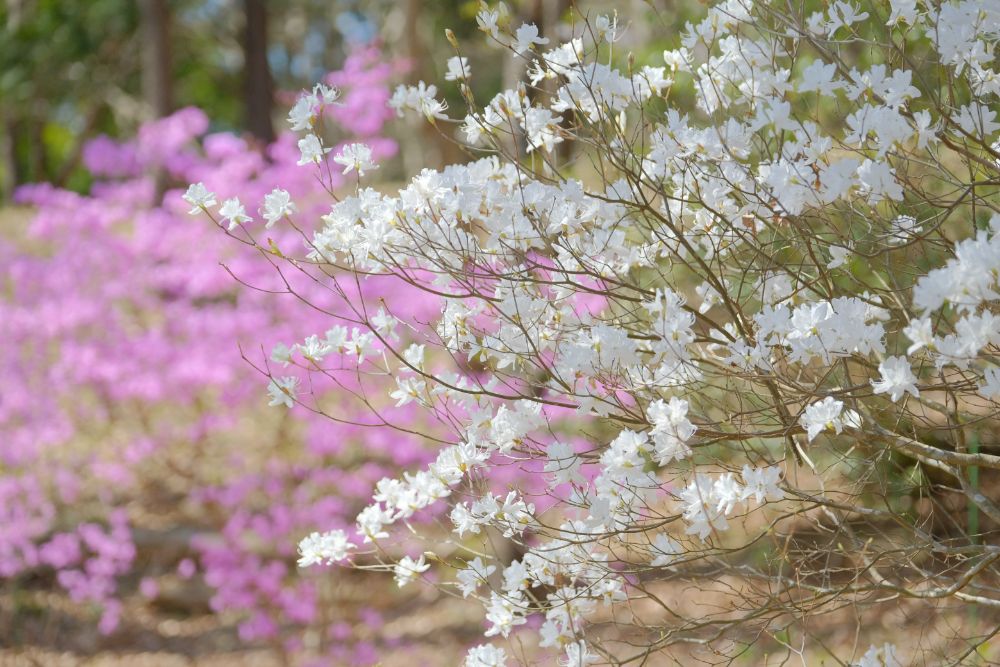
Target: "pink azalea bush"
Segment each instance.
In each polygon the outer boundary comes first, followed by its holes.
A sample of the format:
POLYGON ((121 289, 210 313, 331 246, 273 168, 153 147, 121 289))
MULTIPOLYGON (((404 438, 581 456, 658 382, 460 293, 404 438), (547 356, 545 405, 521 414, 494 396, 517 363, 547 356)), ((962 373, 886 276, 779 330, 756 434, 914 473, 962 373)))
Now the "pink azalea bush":
MULTIPOLYGON (((83 159, 97 181, 87 195, 42 184, 21 188, 17 200, 37 210, 25 233, 0 238, 0 261, 6 269, 0 296, 0 363, 5 381, 0 399, 0 582, 50 573, 73 600, 100 608, 99 630, 110 634, 120 625, 124 599, 138 588, 144 597, 157 597, 156 576, 178 569, 183 578, 193 575, 192 558, 212 592, 212 610, 238 613, 243 640, 281 640, 294 651, 303 628, 319 627, 325 644, 335 640, 346 651, 342 628, 321 612, 320 578, 296 575, 294 544, 315 526, 347 527, 379 479, 431 460, 420 437, 387 429, 369 408, 350 397, 362 384, 346 354, 331 353, 325 377, 312 379, 310 389, 337 421, 303 409, 286 413, 267 409, 266 379, 260 374, 274 345, 296 346, 308 333, 329 328, 340 315, 338 301, 303 274, 277 275, 269 258, 186 213, 188 208, 174 188, 157 201, 154 173, 162 172, 173 185, 202 180, 222 196, 239 193, 254 209, 279 182, 305 219, 316 219, 327 209, 326 194, 352 185, 335 169, 321 183, 310 170, 299 168, 294 134, 284 134, 261 155, 236 134, 212 134, 204 112, 190 108, 143 126, 134 140, 120 143, 103 137, 89 143, 83 159), (156 556, 166 534, 179 527, 184 535, 177 559, 156 556), (317 307, 305 311, 290 289, 317 307), (153 566, 138 557, 148 542, 153 566)), ((391 157, 398 147, 381 133, 389 116, 387 80, 397 71, 371 47, 353 55, 328 80, 344 94, 322 114, 344 145, 363 140, 376 160, 391 157)), ((418 319, 438 310, 437 299, 397 281, 357 281, 348 277, 340 287, 362 302, 389 303, 418 319)), ((261 231, 276 254, 301 248, 301 233, 286 225, 261 231)), ((414 409, 405 405, 392 412, 397 425, 413 422, 414 409)), ((287 372, 301 374, 306 361, 296 357, 287 372)), ((362 661, 374 648, 362 645, 351 659, 362 661)), ((366 382, 392 384, 391 377, 366 378, 366 382)))

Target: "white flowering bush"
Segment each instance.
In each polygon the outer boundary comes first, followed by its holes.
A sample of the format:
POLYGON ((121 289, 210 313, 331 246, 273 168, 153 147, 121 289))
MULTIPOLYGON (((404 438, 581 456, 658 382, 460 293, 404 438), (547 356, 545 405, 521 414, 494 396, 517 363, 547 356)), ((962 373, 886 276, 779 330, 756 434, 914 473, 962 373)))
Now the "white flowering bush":
MULTIPOLYGON (((957 664, 998 656, 986 643, 1000 629, 1000 497, 995 481, 1000 465, 1000 150, 997 113, 1000 1, 794 3, 729 0, 706 9, 662 54, 646 64, 623 49, 625 17, 582 17, 559 39, 485 4, 477 19, 488 40, 525 64, 526 81, 482 104, 470 92, 478 68, 457 43, 445 79, 458 87, 468 108, 456 114, 429 84, 399 88, 391 103, 400 113, 415 112, 469 146, 469 162, 422 172, 394 196, 364 187, 363 174, 376 166, 363 145, 329 158, 359 178, 355 195, 334 202, 313 232, 292 214, 285 219, 303 230, 304 252, 294 255, 260 244, 281 270, 307 273, 351 305, 350 338, 336 345, 358 347, 356 377, 394 377, 397 389, 388 397, 364 396, 392 429, 395 406, 418 405, 438 424, 440 453, 431 467, 380 481, 354 532, 318 532, 301 542, 301 565, 328 563, 392 572, 399 587, 420 580, 481 603, 485 639, 468 652, 467 666, 551 660, 560 664, 849 664, 858 665, 957 664), (359 301, 338 276, 343 270, 359 284, 391 276, 440 298, 440 317, 430 322, 398 317, 383 304, 359 301), (447 521, 416 525, 411 518, 445 504, 447 521)), ((322 137, 300 113, 302 165, 331 173, 322 137)), ((319 409, 299 387, 273 379, 272 397, 297 409, 319 409)))

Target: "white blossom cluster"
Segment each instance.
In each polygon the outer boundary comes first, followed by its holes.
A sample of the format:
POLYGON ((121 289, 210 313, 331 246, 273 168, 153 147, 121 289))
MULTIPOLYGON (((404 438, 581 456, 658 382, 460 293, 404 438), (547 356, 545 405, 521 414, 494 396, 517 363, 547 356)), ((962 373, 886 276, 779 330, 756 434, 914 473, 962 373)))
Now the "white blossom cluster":
MULTIPOLYGON (((449 428, 447 443, 429 468, 379 482, 350 542, 340 532, 303 539, 300 564, 361 561, 392 571, 401 587, 439 562, 457 572, 447 585, 482 604, 486 636, 495 642, 531 634, 564 665, 621 664, 678 643, 712 646, 740 628, 760 636, 795 603, 804 616, 850 601, 862 613, 876 613, 872 597, 1000 605, 986 577, 1000 555, 983 541, 934 535, 875 479, 907 479, 922 498, 944 484, 901 469, 932 470, 985 515, 1000 521, 1000 510, 970 482, 970 467, 1000 468, 1000 456, 967 447, 970 434, 986 438, 1000 418, 1000 195, 995 48, 1000 37, 1000 5, 995 0, 831 2, 804 13, 782 3, 724 0, 686 28, 660 61, 644 64, 617 54, 627 36, 615 17, 592 17, 563 44, 502 10, 484 7, 476 21, 492 43, 526 62, 526 81, 477 107, 466 84, 478 70, 464 54, 450 59, 445 79, 458 85, 470 105, 464 118, 451 118, 434 85, 400 86, 390 103, 399 113, 416 112, 440 128, 453 120, 479 159, 418 174, 394 195, 363 187, 330 206, 300 262, 402 278, 441 298, 437 322, 403 322, 383 307, 360 328, 340 327, 273 354, 274 362, 318 365, 333 349, 396 379, 389 398, 399 408, 418 406, 449 428), (659 591, 682 578, 738 600, 687 619, 662 601, 659 591), (812 550, 849 563, 851 577, 833 581, 801 554, 812 550), (424 535, 428 559, 388 556, 395 535, 424 535), (515 467, 544 482, 500 491, 489 484, 495 471, 515 467), (418 512, 445 509, 433 535, 412 521, 418 512), (495 539, 518 545, 516 557, 489 551, 495 539), (929 565, 948 554, 956 559, 946 572, 929 565), (941 97, 945 77, 959 94, 941 97), (397 330, 419 336, 403 345, 397 330), (745 619, 718 610, 748 610, 745 619)), ((904 650, 889 644, 838 658, 840 664, 902 665, 904 650)), ((482 643, 469 651, 465 665, 508 665, 518 648, 482 643)), ((374 168, 362 147, 350 146, 333 159, 361 177, 374 168)), ((309 113, 324 97, 314 92, 290 118, 296 131, 310 131, 309 113)), ((273 378, 272 404, 295 404, 295 382, 273 378)), ((195 213, 215 206, 214 195, 193 185, 187 197, 195 213)), ((326 149, 309 133, 302 163, 321 162, 326 149)), ((290 213, 288 201, 265 203, 269 223, 290 213)), ((241 223, 235 204, 220 216, 241 223)))

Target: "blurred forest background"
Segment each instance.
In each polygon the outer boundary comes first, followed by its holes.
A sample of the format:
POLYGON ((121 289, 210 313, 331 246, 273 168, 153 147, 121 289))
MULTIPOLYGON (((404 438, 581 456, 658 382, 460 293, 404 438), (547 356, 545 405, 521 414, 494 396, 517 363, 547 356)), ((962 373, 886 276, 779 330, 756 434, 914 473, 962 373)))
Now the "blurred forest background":
MULTIPOLYGON (((350 50, 362 44, 379 43, 387 57, 406 63, 405 81, 441 81, 445 60, 454 52, 443 36, 444 28, 452 28, 472 58, 486 47, 475 28, 476 0, 89 0, 3 0, 0 7, 0 196, 8 198, 19 184, 44 181, 82 191, 88 186, 88 172, 80 167, 82 147, 87 139, 101 133, 115 137, 132 136, 141 123, 187 106, 202 108, 212 121, 212 130, 245 133, 266 144, 274 140, 277 122, 293 96, 342 64, 350 50)), ((565 0, 517 0, 507 3, 520 19, 536 22, 544 33, 574 11, 618 9, 626 16, 643 16, 656 3, 672 9, 675 4, 630 0, 624 3, 588 2, 584 8, 565 0)), ((403 133, 402 156, 416 156, 422 166, 435 166, 448 148, 430 132, 403 133)), ((494 70, 479 68, 474 84, 477 93, 489 96, 518 77, 517 64, 505 57, 494 70)), ((643 45, 650 26, 634 24, 625 40, 643 45)))
POLYGON ((83 143, 99 133, 115 137, 133 136, 140 123, 187 106, 202 108, 212 121, 212 131, 237 131, 267 144, 275 139, 277 109, 287 107, 288 93, 307 88, 340 65, 353 47, 377 41, 387 46, 387 56, 408 60, 411 78, 433 77, 448 45, 441 37, 446 22, 459 32, 475 30, 476 0, 402 0, 287 0, 88 0, 82 3, 59 0, 5 0, 0 6, 0 183, 7 198, 20 183, 46 181, 80 190, 88 186, 88 173, 79 167, 83 143))

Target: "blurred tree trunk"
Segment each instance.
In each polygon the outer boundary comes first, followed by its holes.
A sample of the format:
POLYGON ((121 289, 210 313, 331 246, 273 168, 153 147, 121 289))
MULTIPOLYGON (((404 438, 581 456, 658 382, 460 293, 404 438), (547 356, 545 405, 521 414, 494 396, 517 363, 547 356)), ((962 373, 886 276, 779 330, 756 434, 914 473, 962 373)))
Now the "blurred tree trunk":
POLYGON ((171 62, 170 33, 170 15, 167 0, 138 0, 140 15, 141 32, 144 43, 142 77, 144 99, 152 116, 158 118, 169 115, 173 110, 173 82, 171 62))
MULTIPOLYGON (((140 33, 143 40, 142 84, 144 101, 149 113, 155 118, 162 118, 173 112, 173 92, 172 59, 170 44, 170 14, 167 0, 138 0, 140 13, 140 33)), ((167 175, 164 169, 160 168, 154 172, 154 203, 160 203, 168 187, 167 175)))
POLYGON ((411 65, 410 78, 414 83, 421 78, 424 64, 428 56, 421 37, 421 16, 423 12, 423 0, 405 0, 405 21, 402 35, 405 42, 405 51, 411 65))
POLYGON ((16 151, 16 138, 18 134, 17 124, 13 118, 5 117, 2 120, 2 136, 0 136, 0 155, 3 161, 2 182, 0 186, 0 198, 9 199, 17 186, 22 180, 21 170, 16 151))
MULTIPOLYGON (((0 109, 0 158, 3 162, 0 186, 0 198, 9 199, 18 185, 22 182, 23 176, 20 163, 17 158, 17 139, 19 132, 15 116, 9 108, 5 114, 3 108, 0 109)), ((20 2, 9 0, 7 4, 7 28, 13 30, 20 23, 22 7, 20 2)))
MULTIPOLYGON (((418 173, 421 168, 428 166, 440 166, 445 162, 441 150, 441 141, 437 130, 422 118, 417 119, 416 114, 407 114, 403 121, 408 127, 403 136, 403 150, 404 168, 408 174, 418 173)), ((407 0, 403 3, 404 15, 403 28, 400 36, 403 46, 403 51, 410 67, 406 82, 412 85, 428 78, 425 74, 429 53, 423 41, 423 0, 407 0)))
POLYGON ((53 184, 59 187, 64 187, 72 174, 82 163, 83 151, 97 124, 101 109, 100 105, 93 105, 86 112, 82 130, 78 134, 72 148, 52 178, 53 184))
POLYGON ((535 0, 534 15, 534 19, 538 24, 543 36, 549 38, 550 43, 546 48, 550 48, 561 41, 558 31, 562 16, 569 6, 569 0, 535 0))
POLYGON ((34 103, 34 117, 28 119, 27 135, 31 149, 28 156, 30 161, 29 173, 31 181, 38 182, 47 181, 49 176, 49 157, 46 148, 44 133, 46 120, 49 114, 44 101, 36 99, 34 103))
POLYGON ((245 119, 247 130, 265 145, 273 143, 275 136, 272 120, 273 98, 273 83, 267 57, 268 42, 267 37, 267 9, 265 0, 244 0, 245 26, 243 45, 244 49, 244 81, 245 119))

